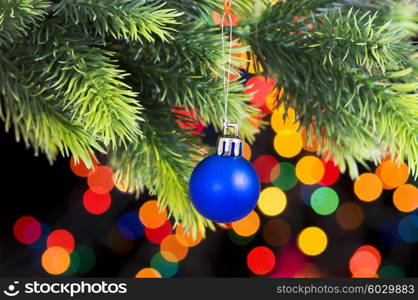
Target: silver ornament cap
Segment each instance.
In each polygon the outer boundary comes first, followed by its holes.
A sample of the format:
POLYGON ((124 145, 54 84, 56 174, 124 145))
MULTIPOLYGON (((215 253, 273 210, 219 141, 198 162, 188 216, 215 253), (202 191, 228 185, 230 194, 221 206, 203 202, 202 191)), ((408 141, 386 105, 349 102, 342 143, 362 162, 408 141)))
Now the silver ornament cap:
POLYGON ((231 124, 226 122, 224 123, 223 134, 218 138, 217 145, 217 154, 221 156, 226 156, 237 157, 242 155, 242 141, 239 136, 239 129, 238 124, 231 124), (227 135, 228 129, 232 129, 233 133, 227 135))

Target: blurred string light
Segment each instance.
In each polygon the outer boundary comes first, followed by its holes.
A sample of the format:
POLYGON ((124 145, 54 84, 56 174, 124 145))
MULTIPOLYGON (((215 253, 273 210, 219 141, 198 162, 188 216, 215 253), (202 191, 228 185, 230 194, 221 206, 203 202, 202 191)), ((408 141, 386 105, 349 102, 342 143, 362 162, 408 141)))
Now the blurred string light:
POLYGON ((101 194, 107 193, 112 190, 114 186, 114 182, 113 179, 114 175, 113 170, 106 166, 98 166, 94 168, 92 172, 88 175, 87 180, 88 185, 91 190, 96 193, 101 194))
POLYGON ((125 238, 122 234, 121 235, 118 228, 113 228, 109 233, 107 237, 107 245, 110 250, 117 254, 125 254, 129 252, 133 249, 134 243, 133 239, 129 239, 125 238))
POLYGON ((45 249, 46 245, 47 241, 46 243, 48 237, 51 232, 51 230, 44 222, 40 222, 41 226, 41 233, 40 237, 33 243, 27 245, 35 249, 41 250, 45 249))
MULTIPOLYGON (((80 177, 88 177, 91 173, 94 170, 91 168, 87 168, 83 160, 79 159, 77 160, 73 157, 71 157, 70 162, 70 168, 73 172, 76 175, 80 177)), ((98 161, 92 156, 91 157, 94 167, 98 165, 98 161)))
POLYGON ((398 163, 391 160, 387 160, 382 162, 380 167, 379 174, 382 181, 389 189, 395 188, 407 182, 409 176, 409 172, 408 167, 405 163, 398 163))
POLYGON ((47 246, 48 248, 55 247, 59 247, 65 250, 66 250, 70 255, 73 250, 75 246, 75 240, 73 236, 69 231, 62 229, 57 229, 59 230, 55 230, 50 233, 47 239, 47 246))
POLYGON ((368 202, 374 201, 379 198, 382 193, 383 188, 381 179, 376 175, 372 173, 363 173, 355 180, 354 185, 354 191, 356 195, 359 199, 363 201, 368 202))
POLYGON ((352 277, 363 278, 377 277, 377 271, 381 263, 381 255, 379 251, 374 247, 369 245, 365 245, 357 249, 354 253, 350 260, 349 265, 350 270, 352 274, 352 277))
POLYGON ((395 265, 386 265, 379 270, 378 275, 381 278, 401 278, 405 277, 405 275, 402 269, 399 267, 395 265))
POLYGON ((152 257, 151 262, 151 268, 152 268, 158 271, 162 277, 167 278, 173 277, 177 272, 179 268, 179 263, 175 262, 171 262, 165 259, 162 254, 159 252, 152 257))
POLYGON ((247 216, 242 219, 232 223, 232 228, 235 232, 237 234, 244 237, 248 237, 254 235, 258 230, 260 226, 260 219, 258 215, 255 211, 251 211, 247 216))
POLYGON ((199 230, 198 232, 196 236, 197 237, 193 237, 192 233, 185 230, 183 225, 179 224, 176 228, 176 237, 179 243, 184 246, 187 247, 193 247, 199 244, 202 240, 202 234, 199 230))
POLYGON ((269 220, 263 228, 263 236, 264 240, 269 246, 276 247, 280 247, 285 245, 289 240, 291 236, 291 229, 288 223, 280 218, 269 220))
POLYGON ((165 259, 170 262, 178 262, 184 259, 186 256, 188 252, 188 247, 184 246, 177 240, 176 235, 171 234, 164 238, 162 242, 161 241, 160 249, 161 253, 164 258, 165 259))
POLYGON ((273 185, 285 191, 289 190, 295 187, 298 181, 296 175, 296 173, 294 165, 290 163, 286 162, 283 162, 278 165, 278 173, 275 179, 273 179, 273 185))
POLYGON ((323 159, 322 160, 324 164, 325 170, 324 174, 322 178, 319 182, 320 185, 325 186, 330 186, 337 182, 340 176, 340 171, 337 165, 336 165, 332 159, 330 159, 326 161, 323 159))
POLYGON ((25 216, 18 218, 13 227, 13 234, 16 240, 23 244, 32 244, 36 242, 40 238, 42 231, 41 223, 35 218, 31 216, 25 216))
POLYGON ((145 235, 150 242, 156 244, 160 244, 164 239, 166 237, 171 234, 172 234, 172 227, 171 222, 167 220, 163 225, 155 229, 146 227, 145 230, 145 235))
POLYGON ((252 151, 250 145, 246 142, 244 142, 243 145, 243 157, 248 160, 251 160, 252 155, 252 151))
POLYGON ((280 189, 276 187, 268 187, 261 191, 258 203, 258 207, 263 214, 267 216, 277 216, 285 210, 287 203, 287 197, 285 193, 280 189))
POLYGON ((96 261, 96 257, 94 251, 88 247, 84 246, 77 246, 71 254, 69 259, 71 260, 70 265, 68 269, 64 275, 72 275, 76 273, 79 274, 85 274, 91 271, 95 265, 96 261))
POLYGON ((64 249, 60 247, 52 247, 46 249, 42 255, 41 261, 43 267, 46 272, 52 275, 58 275, 63 273, 69 268, 70 264, 70 256, 68 252, 64 249))
POLYGON ((139 217, 142 223, 145 227, 153 229, 157 228, 161 226, 166 222, 167 218, 167 213, 166 209, 159 206, 157 201, 153 200, 144 203, 141 207, 139 211, 139 217))
POLYGON ((137 278, 159 278, 163 277, 161 275, 156 269, 152 268, 144 268, 139 271, 138 272, 135 276, 137 278))
POLYGON ((347 230, 354 230, 360 227, 364 220, 364 212, 361 206, 354 202, 346 202, 341 205, 338 209, 336 213, 336 219, 337 223, 342 229, 347 230))
POLYGON ((245 86, 248 87, 245 91, 246 94, 252 94, 251 100, 250 100, 253 105, 261 109, 263 113, 268 113, 270 112, 265 102, 266 98, 275 87, 276 85, 276 81, 270 78, 262 76, 252 76, 245 84, 245 86))
POLYGON ((255 274, 260 275, 266 275, 272 271, 276 263, 276 259, 275 255, 272 250, 267 247, 263 246, 259 246, 254 248, 248 253, 247 258, 247 265, 250 270, 255 274))
POLYGON ((249 244, 253 241, 256 236, 256 234, 252 234, 254 235, 244 237, 237 234, 232 230, 228 230, 227 233, 228 236, 231 241, 235 244, 239 246, 244 246, 249 244))
POLYGON ((296 176, 302 183, 310 185, 317 184, 323 177, 325 173, 325 168, 322 160, 317 157, 310 155, 308 155, 301 158, 296 165, 296 176))
POLYGON ((320 187, 319 185, 302 185, 300 189, 300 197, 302 200, 306 205, 310 206, 310 200, 312 195, 314 191, 320 187))
POLYGON ((326 234, 321 228, 312 226, 313 227, 308 227, 301 231, 298 236, 297 240, 297 244, 300 251, 307 255, 311 256, 315 256, 320 254, 325 251, 328 243, 328 239, 326 234))
POLYGON ((313 125, 310 125, 309 135, 310 141, 310 143, 309 144, 306 128, 306 126, 302 127, 300 130, 301 135, 303 143, 303 149, 309 152, 316 152, 318 148, 319 144, 317 139, 314 135, 314 129, 313 125))
POLYGON ((297 155, 301 152, 303 144, 301 134, 295 130, 286 128, 279 131, 276 135, 274 139, 274 148, 277 153, 281 156, 285 158, 289 158, 293 157, 297 155))
POLYGON ((389 246, 395 246, 401 243, 402 241, 398 231, 399 224, 398 220, 392 219, 394 220, 386 220, 381 226, 379 230, 379 234, 381 241, 385 244, 389 246))
POLYGON ((396 188, 395 192, 393 194, 393 201, 394 205, 398 210, 402 212, 409 213, 415 211, 418 207, 418 188, 411 184, 403 184, 396 188))
POLYGON ((414 243, 418 242, 418 215, 416 215, 410 214, 412 215, 405 216, 400 222, 398 228, 399 234, 402 240, 409 243, 414 243))
POLYGON ((118 220, 118 228, 119 232, 124 238, 132 240, 136 239, 143 235, 145 230, 143 225, 139 219, 137 213, 133 211, 129 211, 121 215, 118 220))
POLYGON ((338 195, 332 188, 328 187, 320 187, 313 192, 311 196, 311 204, 312 208, 317 214, 322 215, 328 215, 334 213, 338 207, 339 203, 339 199, 338 195))
POLYGON ((271 178, 271 173, 274 167, 278 165, 278 161, 274 156, 270 155, 260 155, 253 163, 253 165, 257 172, 262 183, 269 183, 272 181, 271 178))
POLYGON ((86 210, 90 213, 92 214, 99 215, 104 213, 110 208, 111 202, 111 197, 110 193, 95 193, 93 190, 89 189, 84 193, 83 200, 83 205, 86 210))

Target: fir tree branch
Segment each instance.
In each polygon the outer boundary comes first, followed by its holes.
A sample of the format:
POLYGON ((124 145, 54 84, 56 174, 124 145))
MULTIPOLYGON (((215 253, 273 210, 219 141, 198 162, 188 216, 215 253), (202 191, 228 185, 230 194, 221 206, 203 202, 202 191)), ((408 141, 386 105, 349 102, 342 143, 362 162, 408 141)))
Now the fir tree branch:
POLYGON ((3 54, 0 58, 0 117, 5 123, 6 131, 13 127, 17 142, 22 138, 27 146, 33 146, 36 155, 40 151, 45 153, 51 162, 59 151, 64 156, 72 155, 77 159, 81 159, 85 162, 87 166, 93 166, 91 154, 96 150, 103 152, 104 151, 92 135, 85 131, 82 126, 73 124, 70 120, 69 116, 62 112, 62 106, 55 101, 56 96, 43 86, 35 83, 36 81, 30 73, 18 68, 19 64, 18 61, 12 59, 8 60, 3 54))
POLYGON ((45 18, 46 10, 50 5, 50 1, 38 0, 2 0, 0 3, 0 46, 8 43, 12 44, 17 39, 26 36, 29 30, 34 26, 38 26, 41 21, 45 18))
MULTIPOLYGON (((152 44, 144 44, 138 52, 133 49, 127 49, 119 59, 127 63, 123 66, 129 69, 138 81, 136 86, 141 94, 156 100, 166 102, 170 107, 183 106, 187 109, 193 109, 196 113, 198 118, 206 124, 211 123, 218 130, 222 130, 224 109, 223 76, 227 55, 222 55, 222 49, 218 28, 206 28, 201 24, 197 26, 182 26, 176 39, 169 44, 156 43, 152 44)), ((258 130, 254 123, 260 125, 261 121, 256 118, 260 115, 259 111, 248 103, 249 97, 244 93, 244 88, 241 82, 230 81, 230 94, 228 100, 228 118, 230 122, 237 122, 240 126, 240 133, 245 139, 252 141, 255 134, 258 130)), ((235 47, 233 52, 243 52, 246 48, 235 47)), ((239 60, 234 58, 233 63, 238 64, 239 60)), ((237 70, 233 67, 233 73, 238 74, 237 70)))
POLYGON ((129 144, 126 150, 118 148, 110 154, 110 164, 117 172, 117 178, 128 179, 130 188, 137 191, 141 191, 146 187, 150 194, 157 197, 160 204, 164 207, 168 207, 170 214, 175 220, 175 226, 181 221, 187 230, 191 230, 195 234, 199 231, 204 234, 206 226, 213 229, 213 224, 198 213, 193 206, 189 199, 187 182, 194 165, 203 156, 188 133, 180 131, 177 127, 175 115, 158 104, 151 102, 146 107, 146 121, 144 128, 145 140, 129 144))
POLYGON ((64 0, 59 2, 52 7, 53 15, 58 18, 63 17, 66 24, 75 25, 79 27, 87 36, 94 36, 104 38, 109 36, 115 39, 124 39, 130 41, 146 41, 150 42, 154 41, 156 36, 165 41, 171 38, 175 30, 172 26, 178 24, 177 18, 182 14, 174 10, 164 8, 165 5, 159 1, 154 1, 144 0, 140 1, 134 0, 103 0, 99 1, 91 0, 64 0))
POLYGON ((327 14, 319 14, 320 7, 316 7, 317 1, 311 1, 310 16, 304 19, 293 19, 291 14, 300 16, 307 12, 307 6, 299 6, 299 1, 282 1, 264 12, 258 20, 251 20, 235 32, 249 44, 268 74, 277 78, 278 86, 284 87, 285 92, 281 99, 287 106, 294 105, 303 125, 315 124, 315 134, 318 139, 327 141, 320 145, 319 154, 332 155, 343 171, 348 167, 353 178, 358 174, 356 161, 365 165, 368 160, 377 162, 385 153, 389 144, 392 155, 399 160, 408 159, 411 171, 416 175, 418 170, 416 151, 416 115, 406 108, 404 99, 408 99, 410 105, 418 105, 413 94, 417 87, 416 81, 410 71, 405 70, 410 64, 409 56, 413 50, 403 34, 389 26, 383 25, 368 14, 350 13, 345 14, 327 8, 327 14), (401 122, 396 115, 395 108, 406 113, 401 122), (347 24, 351 24, 353 30, 347 30, 347 24))
MULTIPOLYGON (((72 121, 81 125, 94 136, 105 144, 115 147, 118 141, 131 142, 141 137, 139 122, 143 120, 140 116, 141 107, 136 98, 137 94, 123 81, 127 74, 118 68, 112 52, 96 47, 91 40, 81 39, 61 33, 57 30, 50 32, 40 32, 37 36, 37 40, 47 40, 45 44, 38 45, 35 51, 36 62, 41 65, 42 72, 39 76, 41 82, 47 83, 48 88, 55 91, 56 95, 62 100, 65 109, 71 112, 72 121), (42 35, 47 36, 51 35, 54 39, 41 38, 42 35)), ((45 31, 51 30, 46 27, 45 31)))

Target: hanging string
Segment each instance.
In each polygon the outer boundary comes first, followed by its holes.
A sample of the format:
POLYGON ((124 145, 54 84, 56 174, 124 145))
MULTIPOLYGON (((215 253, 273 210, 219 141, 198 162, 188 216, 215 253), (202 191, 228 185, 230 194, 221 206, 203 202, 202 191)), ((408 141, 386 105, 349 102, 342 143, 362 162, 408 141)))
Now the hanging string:
POLYGON ((229 46, 227 64, 227 68, 224 67, 223 74, 223 82, 224 104, 224 129, 228 123, 228 111, 229 89, 229 79, 231 72, 232 45, 232 35, 233 27, 231 14, 232 6, 232 0, 224 0, 224 12, 222 16, 221 23, 221 35, 222 47, 223 63, 226 59, 225 46, 225 36, 224 34, 225 20, 227 16, 229 20, 229 46))

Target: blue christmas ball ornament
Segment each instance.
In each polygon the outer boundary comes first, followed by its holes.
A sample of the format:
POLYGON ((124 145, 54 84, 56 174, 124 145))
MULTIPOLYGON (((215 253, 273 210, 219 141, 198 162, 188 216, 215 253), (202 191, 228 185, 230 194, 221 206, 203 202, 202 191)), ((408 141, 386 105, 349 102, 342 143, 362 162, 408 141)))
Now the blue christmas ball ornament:
POLYGON ((252 164, 242 157, 242 144, 240 139, 236 136, 223 136, 218 139, 217 153, 207 157, 198 164, 191 175, 189 186, 190 195, 193 205, 201 215, 213 221, 221 223, 228 223, 242 219, 254 209, 257 203, 260 192, 260 181, 257 173, 252 164))

